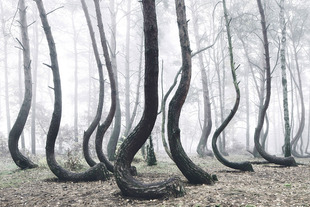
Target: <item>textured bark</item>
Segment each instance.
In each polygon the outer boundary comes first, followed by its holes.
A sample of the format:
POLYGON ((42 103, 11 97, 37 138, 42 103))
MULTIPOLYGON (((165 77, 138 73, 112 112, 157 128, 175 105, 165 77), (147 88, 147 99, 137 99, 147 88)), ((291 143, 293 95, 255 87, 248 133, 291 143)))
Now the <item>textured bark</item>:
POLYGON ((111 34, 110 50, 112 67, 114 72, 116 87, 116 108, 114 120, 114 127, 107 146, 107 154, 108 158, 111 162, 115 160, 115 155, 116 149, 120 134, 121 128, 121 112, 119 95, 118 76, 117 66, 116 51, 116 32, 117 34, 116 25, 116 17, 115 2, 116 1, 112 0, 110 2, 111 23, 111 30, 112 36, 111 34))
POLYGON ((181 110, 187 96, 190 84, 191 78, 191 53, 186 16, 184 0, 175 0, 176 7, 177 19, 179 31, 179 35, 182 54, 182 73, 181 80, 179 84, 178 88, 169 104, 168 117, 168 136, 169 144, 172 156, 174 161, 180 170, 190 183, 199 184, 213 184, 214 182, 212 178, 209 174, 199 167, 192 162, 185 152, 182 146, 180 136, 179 121, 181 110))
POLYGON ((223 0, 223 7, 225 19, 227 35, 228 39, 228 44, 230 60, 230 65, 233 81, 234 86, 236 94, 235 104, 234 104, 233 108, 230 113, 224 121, 215 132, 212 139, 212 146, 214 154, 219 161, 226 166, 231 168, 240 170, 245 171, 254 171, 252 165, 248 162, 231 162, 226 159, 221 155, 219 151, 216 143, 217 139, 220 134, 226 127, 232 119, 236 113, 238 109, 240 102, 240 91, 239 87, 236 73, 236 69, 234 61, 232 42, 232 40, 230 32, 230 21, 228 17, 228 14, 226 6, 226 2, 227 1, 223 0))
POLYGON ((89 150, 89 141, 91 136, 96 128, 99 124, 101 117, 103 108, 104 94, 104 84, 102 64, 100 58, 98 48, 95 37, 95 34, 92 25, 87 6, 85 2, 85 0, 81 0, 82 5, 85 16, 89 30, 93 49, 95 58, 97 65, 99 77, 99 97, 96 115, 90 125, 86 131, 84 131, 83 142, 83 150, 84 156, 87 162, 90 166, 93 166, 97 163, 91 158, 89 150))
POLYGON ((108 115, 105 120, 102 124, 98 126, 98 130, 97 130, 95 143, 97 156, 101 162, 105 163, 105 164, 110 172, 114 171, 113 165, 109 161, 104 154, 102 148, 103 138, 105 133, 111 124, 116 110, 116 87, 115 78, 110 58, 108 50, 107 43, 104 30, 100 8, 99 0, 94 0, 94 2, 96 10, 96 14, 99 31, 101 41, 101 45, 103 50, 105 61, 109 77, 111 90, 111 104, 110 109, 108 115))
MULTIPOLYGON (((207 144, 208 138, 211 132, 212 126, 211 106, 210 99, 208 84, 208 80, 203 60, 203 56, 200 52, 198 55, 199 66, 201 75, 201 79, 203 92, 204 116, 203 119, 204 119, 202 127, 202 132, 199 143, 196 150, 199 156, 204 157, 209 155, 213 156, 213 154, 209 149, 208 151, 207 144)), ((196 46, 197 51, 200 51, 201 49, 199 34, 199 28, 197 12, 197 5, 193 3, 195 2, 192 0, 191 5, 192 15, 194 19, 194 23, 193 23, 196 46)))
POLYGON ((292 157, 287 157, 281 158, 274 156, 272 156, 265 151, 262 147, 259 141, 260 134, 263 127, 265 115, 269 105, 271 94, 271 76, 269 48, 268 38, 267 33, 267 29, 265 17, 264 10, 262 6, 261 0, 257 0, 257 2, 261 18, 262 32, 263 36, 263 40, 265 52, 265 58, 266 66, 265 70, 266 74, 266 95, 264 103, 262 108, 259 113, 258 122, 257 126, 255 130, 254 138, 255 146, 261 156, 268 161, 277 164, 287 166, 295 166, 297 165, 295 159, 292 157))
POLYGON ((155 123, 157 117, 158 101, 158 35, 155 5, 155 0, 142 0, 143 7, 144 21, 145 45, 145 65, 144 88, 144 109, 142 117, 139 123, 124 141, 120 147, 116 160, 114 173, 117 184, 121 190, 123 195, 128 196, 146 198, 157 198, 171 195, 180 196, 184 191, 181 181, 177 178, 173 178, 163 182, 146 184, 133 178, 130 172, 130 166, 135 155, 145 142, 150 135, 155 123))
POLYGON ((24 95, 24 99, 19 112, 16 120, 12 128, 9 133, 9 140, 8 142, 9 146, 9 150, 13 159, 17 166, 22 169, 33 168, 37 167, 37 165, 33 163, 30 159, 26 158, 19 150, 18 145, 19 139, 21 135, 27 120, 31 106, 32 94, 32 85, 31 68, 30 51, 28 31, 28 26, 27 22, 25 1, 21 0, 19 2, 19 8, 20 22, 22 37, 22 42, 20 43, 23 51, 23 64, 24 78, 25 78, 24 82, 25 90, 24 95))
POLYGON ((286 25, 284 13, 285 13, 284 2, 284 0, 281 0, 279 5, 280 7, 280 16, 281 36, 281 48, 280 52, 281 58, 281 67, 283 95, 283 110, 285 126, 285 132, 284 143, 285 141, 284 148, 284 153, 285 157, 287 157, 291 156, 290 131, 291 132, 289 117, 288 96, 287 82, 286 67, 286 25))
POLYGON ((100 163, 82 173, 77 173, 69 171, 61 167, 57 162, 55 158, 55 151, 54 153, 55 144, 59 129, 61 120, 62 112, 62 100, 61 83, 56 48, 53 36, 50 28, 45 10, 43 5, 42 0, 35 0, 39 11, 41 20, 46 37, 48 43, 50 54, 51 64, 49 67, 52 69, 54 86, 54 108, 52 118, 48 132, 47 136, 46 145, 46 153, 47 163, 50 169, 60 180, 71 181, 83 181, 106 180, 108 177, 108 173, 106 168, 104 164, 100 163))

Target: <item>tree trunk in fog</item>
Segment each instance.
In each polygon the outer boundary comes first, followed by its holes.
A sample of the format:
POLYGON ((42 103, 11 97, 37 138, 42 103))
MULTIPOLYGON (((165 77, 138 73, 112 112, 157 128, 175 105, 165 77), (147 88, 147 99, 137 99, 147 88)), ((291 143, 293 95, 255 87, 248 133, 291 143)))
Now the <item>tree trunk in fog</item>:
POLYGON ((265 100, 263 106, 259 112, 258 121, 257 128, 256 126, 254 137, 255 146, 258 151, 262 157, 270 162, 277 164, 288 166, 295 166, 297 165, 294 158, 292 157, 287 157, 281 158, 268 154, 262 147, 262 146, 259 141, 260 136, 263 126, 266 113, 266 112, 268 108, 271 96, 271 69, 270 64, 269 45, 267 33, 267 29, 264 10, 262 5, 261 0, 257 0, 257 6, 258 4, 259 11, 261 18, 261 22, 263 38, 266 68, 265 67, 266 77, 266 95, 265 100))
POLYGON ((309 149, 310 145, 310 95, 309 98, 309 102, 308 113, 309 111, 308 116, 308 127, 307 140, 307 144, 305 150, 306 154, 310 154, 310 147, 309 149))
POLYGON ((244 171, 254 171, 252 165, 248 162, 231 162, 227 160, 223 157, 218 149, 216 142, 217 142, 217 138, 219 137, 220 133, 222 133, 232 119, 236 113, 238 109, 240 101, 240 93, 239 84, 237 78, 236 69, 234 61, 233 52, 232 39, 230 31, 230 19, 228 18, 228 14, 226 6, 226 2, 227 1, 223 0, 223 7, 225 19, 227 35, 228 39, 228 44, 230 60, 230 65, 232 76, 234 86, 236 94, 236 97, 235 102, 233 108, 230 113, 215 132, 212 139, 212 147, 214 154, 219 161, 226 166, 234 169, 238 169, 244 171))
POLYGON ((74 16, 74 10, 72 13, 72 17, 71 17, 73 32, 74 32, 73 37, 74 56, 74 141, 77 142, 78 142, 78 53, 77 49, 78 35, 75 27, 74 16))
POLYGON ((126 44, 125 65, 126 70, 125 77, 126 78, 125 83, 125 108, 126 126, 124 136, 125 137, 127 137, 130 131, 130 107, 130 41, 131 21, 131 0, 128 0, 127 3, 127 20, 126 39, 126 44))
POLYGON ((1 8, 2 20, 1 18, 2 26, 2 30, 4 38, 4 44, 3 48, 4 54, 4 72, 5 90, 5 101, 6 111, 7 129, 7 133, 9 133, 11 129, 11 125, 10 110, 9 86, 8 81, 8 52, 7 48, 9 35, 5 30, 5 23, 3 7, 1 1, 1 8))
POLYGON ((180 44, 182 53, 182 71, 181 80, 177 90, 175 94, 169 104, 168 119, 168 136, 169 144, 172 156, 174 161, 180 170, 190 183, 201 184, 212 184, 215 182, 210 175, 192 162, 185 152, 182 146, 180 136, 179 121, 181 110, 187 96, 190 84, 191 78, 191 52, 189 39, 188 34, 188 27, 187 23, 185 5, 184 0, 176 0, 176 8, 177 20, 179 31, 180 44))
POLYGON ((116 16, 117 12, 115 8, 115 2, 114 0, 110 0, 110 4, 111 24, 111 36, 110 47, 111 61, 114 74, 116 93, 116 108, 114 120, 114 127, 110 138, 107 147, 107 152, 108 158, 111 162, 115 160, 115 156, 117 144, 119 139, 121 128, 121 113, 120 102, 119 93, 118 74, 116 53, 116 36, 117 32, 116 25, 116 16))
POLYGON ((105 120, 101 125, 99 125, 97 130, 95 142, 96 152, 98 157, 101 162, 104 162, 110 172, 113 172, 114 170, 113 166, 106 157, 103 152, 102 148, 103 138, 105 133, 111 124, 116 110, 116 87, 115 78, 110 58, 107 45, 104 28, 103 25, 101 12, 100 7, 99 0, 94 0, 94 2, 96 10, 96 15, 99 31, 101 42, 101 44, 103 51, 105 62, 108 72, 110 82, 111 92, 111 104, 110 109, 108 115, 105 120))
POLYGON ((61 120, 62 112, 62 100, 61 83, 56 48, 54 39, 52 35, 51 29, 48 22, 46 13, 43 5, 42 0, 35 0, 39 11, 41 20, 46 37, 48 43, 50 54, 51 65, 47 65, 51 69, 53 74, 54 90, 54 109, 52 117, 47 136, 46 145, 46 155, 47 163, 50 169, 60 180, 73 181, 85 181, 102 180, 106 180, 108 172, 104 164, 100 163, 82 173, 77 173, 71 172, 61 167, 57 162, 55 158, 55 151, 54 153, 55 144, 61 120))
POLYGON ((81 0, 82 5, 85 16, 87 23, 91 39, 94 54, 98 70, 99 80, 99 97, 97 109, 95 117, 86 131, 84 131, 83 140, 83 152, 85 159, 87 162, 91 167, 95 165, 96 163, 91 157, 89 150, 89 141, 91 136, 96 128, 99 124, 101 117, 103 108, 104 94, 104 88, 103 69, 102 64, 101 62, 97 44, 96 41, 95 36, 87 6, 84 0, 81 0))
POLYGON ((39 39, 38 29, 38 25, 37 22, 34 26, 34 39, 33 62, 33 86, 32 91, 33 93, 31 110, 31 150, 32 154, 36 154, 36 116, 37 88, 37 76, 38 62, 39 46, 39 42, 38 37, 39 39))
POLYGON ((116 160, 114 173, 117 184, 125 196, 147 198, 151 199, 171 195, 179 196, 183 194, 183 186, 178 178, 173 178, 167 181, 158 183, 151 183, 145 184, 133 178, 130 172, 130 166, 135 155, 145 142, 150 135, 155 123, 157 117, 158 101, 158 34, 155 7, 155 0, 142 0, 143 7, 145 42, 145 61, 144 94, 145 107, 140 122, 124 141, 120 147, 116 160))
POLYGON ((284 150, 284 156, 287 157, 291 156, 291 152, 290 133, 291 131, 289 117, 288 96, 286 68, 286 25, 284 13, 285 13, 284 0, 281 0, 279 5, 280 7, 280 23, 282 36, 281 37, 281 48, 280 52, 281 60, 282 83, 283 93, 283 112, 285 125, 284 150))
POLYGON ((24 99, 16 120, 9 134, 9 149, 12 157, 17 166, 23 169, 30 168, 34 168, 38 166, 32 162, 32 161, 21 154, 18 148, 18 144, 20 136, 23 130, 27 120, 31 106, 32 94, 32 85, 31 68, 30 51, 28 31, 28 26, 27 22, 25 1, 21 0, 19 3, 18 7, 20 18, 20 24, 22 36, 22 40, 23 41, 19 42, 21 47, 23 51, 23 63, 24 75, 25 83, 24 81, 25 86, 24 99))
POLYGON ((301 110, 300 115, 301 115, 300 120, 299 126, 297 131, 291 142, 292 148, 292 155, 296 157, 310 157, 310 155, 303 156, 303 155, 297 152, 297 142, 302 139, 302 134, 304 129, 305 123, 305 106, 304 101, 303 88, 302 84, 300 66, 299 67, 298 51, 297 46, 295 40, 291 40, 293 41, 293 50, 295 62, 296 69, 298 80, 298 81, 296 84, 297 88, 296 88, 298 93, 300 97, 301 110))
MULTIPOLYGON (((211 106, 210 99, 208 84, 208 80, 203 60, 203 55, 199 52, 198 56, 202 85, 203 93, 204 115, 203 119, 204 119, 202 127, 202 132, 199 143, 196 150, 199 156, 203 157, 208 156, 213 156, 213 153, 209 150, 208 149, 207 144, 208 138, 211 132, 212 126, 211 106)), ((196 46, 198 52, 201 48, 199 35, 199 31, 198 16, 196 15, 197 7, 192 0, 191 5, 192 15, 194 19, 194 23, 193 23, 196 46)))
MULTIPOLYGON (((24 69, 22 61, 21 54, 23 52, 19 51, 18 56, 18 63, 19 71, 18 69, 19 85, 19 103, 22 103, 23 99, 23 84, 22 71, 24 71, 24 69)), ((21 147, 23 152, 25 152, 25 138, 24 133, 23 131, 20 138, 21 140, 21 147)))

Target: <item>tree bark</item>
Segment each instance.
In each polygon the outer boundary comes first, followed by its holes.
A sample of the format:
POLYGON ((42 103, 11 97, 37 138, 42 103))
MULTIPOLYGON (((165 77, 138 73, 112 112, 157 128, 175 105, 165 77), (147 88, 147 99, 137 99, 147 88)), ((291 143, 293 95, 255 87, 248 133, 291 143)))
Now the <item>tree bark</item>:
POLYGON ((209 174, 199 167, 192 162, 185 152, 182 146, 180 138, 179 120, 182 107, 185 101, 189 89, 191 78, 191 52, 189 39, 188 34, 188 27, 186 17, 185 5, 184 0, 175 0, 176 10, 179 33, 180 42, 182 54, 182 73, 181 80, 179 84, 178 88, 169 105, 168 118, 168 135, 169 145, 173 159, 176 164, 182 173, 188 180, 190 183, 199 184, 213 184, 214 182, 212 178, 209 174))
POLYGON ((263 39, 264 46, 265 52, 265 58, 266 66, 265 70, 266 74, 266 95, 264 103, 262 108, 259 113, 258 122, 257 126, 255 130, 254 138, 255 146, 258 151, 263 158, 270 162, 281 165, 288 166, 295 166, 297 165, 295 159, 292 157, 287 157, 281 158, 274 156, 272 156, 269 154, 264 150, 259 142, 260 135, 264 122, 265 115, 269 105, 271 94, 271 76, 269 48, 269 45, 267 33, 267 29, 265 17, 264 10, 262 6, 261 0, 257 0, 257 4, 259 9, 260 17, 261 15, 261 20, 263 39))
POLYGON ((144 20, 145 46, 145 57, 144 98, 144 109, 142 117, 139 123, 124 141, 120 147, 116 160, 114 168, 114 174, 117 184, 125 196, 139 197, 152 199, 170 195, 181 196, 184 192, 183 186, 179 178, 173 178, 166 181, 157 183, 145 184, 133 178, 130 172, 130 166, 135 155, 145 142, 150 135, 155 123, 157 117, 158 101, 158 35, 155 5, 155 0, 142 0, 144 20))
POLYGON ((31 106, 32 94, 32 85, 31 68, 30 49, 28 31, 28 26, 27 22, 25 1, 21 0, 19 2, 19 11, 21 28, 22 38, 22 42, 20 42, 23 52, 23 62, 24 76, 25 80, 24 82, 25 86, 24 99, 16 120, 9 134, 9 150, 13 159, 17 166, 22 169, 33 168, 38 167, 31 160, 22 155, 18 148, 18 144, 20 136, 23 130, 27 120, 31 106))
POLYGON ((240 101, 240 93, 239 84, 237 78, 236 70, 237 68, 235 66, 233 53, 232 40, 230 32, 230 21, 228 18, 228 14, 226 6, 226 2, 227 1, 223 0, 223 7, 226 25, 226 28, 228 40, 228 44, 230 59, 230 65, 233 81, 234 86, 236 94, 235 104, 234 104, 233 108, 230 113, 224 121, 220 126, 215 132, 212 139, 212 146, 214 154, 219 161, 226 166, 231 168, 240 170, 245 171, 254 171, 252 165, 248 162, 231 162, 224 158, 219 151, 216 143, 217 139, 220 134, 226 127, 232 119, 236 113, 238 109, 240 101))
POLYGON ((94 54, 98 70, 99 78, 99 97, 96 115, 90 125, 86 131, 84 131, 83 142, 83 151, 85 159, 89 165, 89 166, 93 167, 96 163, 91 157, 89 150, 89 141, 91 136, 96 128, 99 124, 101 117, 103 108, 104 94, 104 84, 103 73, 103 69, 99 54, 98 47, 96 42, 95 35, 92 25, 87 6, 85 2, 85 0, 81 0, 81 2, 85 16, 89 30, 93 49, 94 54))
POLYGON ((96 10, 96 14, 99 31, 101 41, 101 45, 103 50, 105 61, 108 72, 110 82, 111 92, 111 104, 109 112, 107 117, 105 121, 100 125, 99 125, 97 130, 95 143, 96 151, 98 157, 101 162, 105 163, 105 164, 110 172, 113 172, 114 170, 113 166, 106 157, 103 152, 102 149, 103 138, 105 133, 111 124, 116 110, 116 86, 114 74, 109 54, 103 25, 101 12, 100 9, 99 0, 94 0, 94 2, 96 10))
POLYGON ((71 181, 86 181, 103 180, 107 180, 108 176, 107 170, 104 164, 100 163, 89 169, 84 172, 80 173, 71 172, 61 167, 57 162, 55 158, 55 151, 54 153, 55 144, 58 133, 61 120, 62 112, 62 102, 61 81, 59 72, 59 68, 57 55, 55 43, 52 34, 51 29, 49 25, 46 13, 43 5, 42 0, 35 0, 39 11, 41 20, 46 37, 48 43, 50 54, 51 65, 47 66, 51 68, 53 74, 54 90, 54 108, 52 118, 48 132, 47 136, 46 145, 46 153, 47 163, 50 169, 60 180, 71 181))

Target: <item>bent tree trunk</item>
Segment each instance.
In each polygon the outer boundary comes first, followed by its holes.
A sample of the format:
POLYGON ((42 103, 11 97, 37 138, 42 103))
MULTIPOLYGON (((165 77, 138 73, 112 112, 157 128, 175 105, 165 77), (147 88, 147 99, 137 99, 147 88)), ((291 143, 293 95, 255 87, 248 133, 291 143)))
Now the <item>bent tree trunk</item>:
POLYGON ((219 151, 216 143, 217 139, 220 134, 226 127, 232 119, 237 111, 239 106, 240 100, 240 91, 239 86, 237 80, 236 70, 234 61, 233 54, 232 40, 230 32, 230 20, 228 19, 228 15, 226 6, 226 2, 227 1, 223 0, 223 7, 226 25, 226 26, 228 41, 230 60, 230 65, 232 74, 233 82, 236 94, 236 98, 234 106, 230 113, 224 121, 220 126, 215 132, 212 139, 212 146, 214 154, 219 161, 226 166, 231 168, 240 170, 245 171, 254 171, 252 165, 248 162, 241 162, 237 163, 235 162, 231 162, 224 158, 219 151))
POLYGON ((172 178, 166 181, 157 183, 145 184, 135 179, 130 172, 130 166, 135 155, 145 142, 150 135, 155 123, 157 117, 158 101, 158 33, 155 6, 155 0, 142 0, 144 22, 145 44, 145 60, 144 93, 145 103, 142 117, 139 123, 124 141, 120 147, 116 160, 114 168, 114 173, 117 184, 125 196, 139 197, 144 198, 155 198, 172 195, 177 196, 183 195, 184 191, 181 181, 177 178, 172 178))
POLYGON ((214 182, 212 178, 209 174, 199 167, 192 162, 185 152, 182 146, 180 136, 179 121, 181 110, 187 96, 190 84, 191 76, 191 52, 189 39, 188 34, 185 6, 184 0, 175 0, 176 10, 179 33, 180 43, 182 50, 182 74, 180 82, 178 88, 169 105, 168 118, 168 135, 169 145, 173 159, 176 164, 180 170, 190 183, 199 184, 213 184, 214 182))
POLYGON ((27 158, 19 151, 18 146, 18 142, 23 130, 28 117, 31 106, 32 94, 32 86, 31 69, 30 50, 28 32, 28 28, 26 16, 26 11, 25 0, 21 0, 19 3, 19 11, 21 28, 22 38, 21 46, 23 51, 23 60, 24 76, 25 80, 24 82, 25 86, 24 99, 16 120, 12 128, 9 133, 9 150, 13 159, 17 166, 22 169, 33 168, 38 167, 31 160, 27 158))
POLYGON ((101 162, 105 163, 105 164, 110 172, 114 171, 113 165, 109 161, 104 154, 102 148, 103 138, 105 133, 111 124, 116 110, 116 86, 115 79, 112 66, 110 59, 104 30, 100 8, 99 0, 94 0, 94 2, 96 10, 96 14, 99 31, 101 41, 101 45, 103 50, 105 61, 108 72, 110 82, 111 90, 111 105, 110 110, 106 119, 103 124, 99 125, 98 129, 97 130, 95 142, 96 152, 98 157, 101 162))
POLYGON ((61 120, 62 112, 62 102, 61 83, 57 55, 55 43, 52 34, 51 29, 48 22, 46 13, 43 5, 42 0, 35 0, 39 11, 41 20, 46 37, 48 44, 50 53, 51 65, 47 66, 52 69, 54 86, 54 109, 50 125, 47 136, 46 145, 46 156, 48 165, 50 169, 60 180, 71 181, 86 181, 103 180, 107 180, 108 174, 107 170, 104 164, 100 163, 82 173, 77 173, 69 171, 61 167, 57 162, 55 158, 55 151, 54 153, 55 144, 58 133, 61 120))
POLYGON ((255 146, 260 155, 265 159, 270 162, 273 163, 286 166, 295 166, 297 165, 295 159, 292 157, 286 157, 282 158, 274 156, 272 156, 265 151, 259 141, 261 131, 263 127, 265 115, 269 105, 271 94, 271 78, 270 63, 269 46, 267 33, 267 29, 264 11, 261 1, 262 0, 257 0, 257 2, 259 10, 261 17, 261 23, 262 27, 263 39, 265 54, 266 70, 265 68, 266 76, 266 95, 264 103, 259 113, 258 122, 257 126, 255 130, 254 138, 255 146))
POLYGON ((91 167, 95 165, 97 163, 91 158, 90 154, 89 149, 89 141, 91 136, 95 129, 99 124, 101 117, 103 108, 104 94, 104 83, 102 65, 100 58, 98 49, 95 37, 95 34, 92 25, 87 6, 85 2, 85 0, 81 0, 82 5, 85 16, 89 30, 92 43, 92 45, 98 70, 99 78, 99 97, 97 110, 96 115, 92 122, 86 131, 84 131, 83 140, 83 153, 86 161, 91 167))

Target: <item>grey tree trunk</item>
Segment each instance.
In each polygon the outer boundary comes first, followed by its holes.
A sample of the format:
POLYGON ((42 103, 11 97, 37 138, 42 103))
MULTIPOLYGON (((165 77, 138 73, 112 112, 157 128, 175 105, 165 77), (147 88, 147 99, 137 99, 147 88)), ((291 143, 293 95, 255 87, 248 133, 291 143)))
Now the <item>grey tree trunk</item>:
MULTIPOLYGON (((24 70, 23 64, 21 58, 22 60, 21 56, 21 52, 19 52, 18 55, 18 64, 19 68, 18 72, 19 82, 19 103, 22 103, 23 99, 23 82, 22 73, 24 70)), ((23 152, 25 152, 25 138, 24 133, 23 131, 20 138, 21 140, 21 147, 23 152)))
POLYGON ((116 108, 114 120, 114 126, 113 131, 109 140, 107 147, 107 152, 108 158, 111 162, 115 160, 115 156, 117 144, 119 139, 121 128, 121 116, 122 118, 121 111, 119 93, 118 72, 117 66, 116 47, 116 36, 117 32, 116 25, 116 16, 117 12, 115 8, 115 1, 111 0, 110 3, 111 25, 111 31, 112 35, 111 36, 110 47, 111 61, 114 74, 115 78, 116 90, 116 108))
MULTIPOLYGON (((208 156, 213 156, 213 153, 209 150, 208 149, 207 144, 208 138, 211 132, 212 126, 212 121, 210 97, 209 93, 208 82, 207 73, 206 75, 205 66, 203 60, 203 55, 199 52, 198 56, 200 71, 202 84, 203 94, 203 102, 204 114, 203 119, 202 132, 199 143, 196 150, 199 156, 203 157, 208 156)), ((197 9, 197 5, 192 0, 191 5, 192 15, 194 19, 194 23, 193 23, 196 46, 197 51, 201 50, 200 40, 199 35, 199 30, 198 17, 196 14, 197 9)))
POLYGON ((31 106, 32 94, 32 87, 31 66, 30 51, 28 31, 28 26, 27 22, 25 1, 24 0, 20 0, 18 7, 20 18, 20 22, 22 37, 22 42, 19 42, 21 47, 23 51, 23 63, 24 75, 25 83, 24 81, 25 86, 24 99, 16 120, 9 134, 9 150, 13 159, 17 166, 23 169, 34 168, 38 166, 19 152, 18 145, 19 139, 27 120, 31 106))

